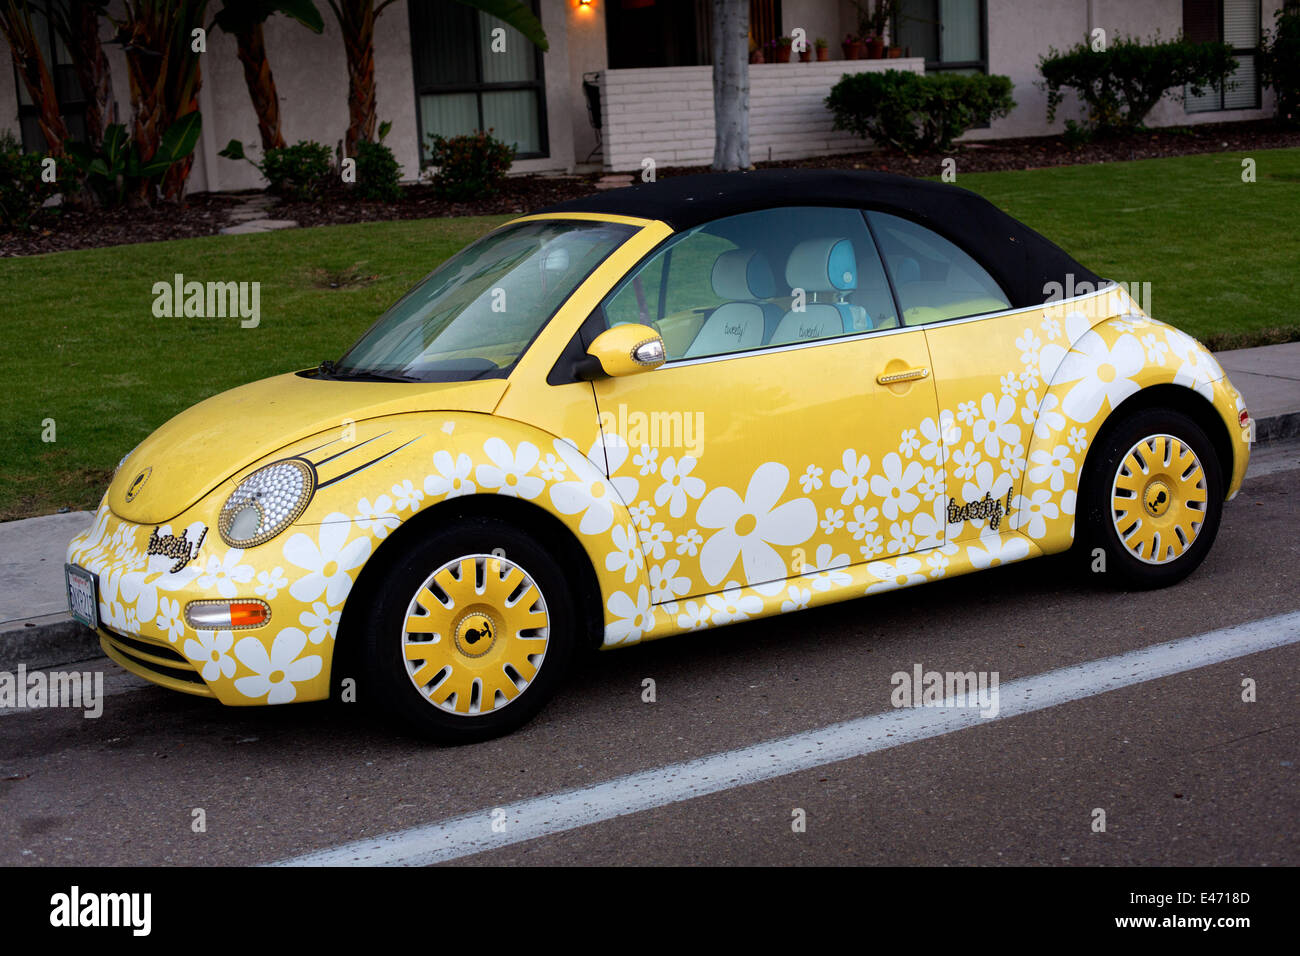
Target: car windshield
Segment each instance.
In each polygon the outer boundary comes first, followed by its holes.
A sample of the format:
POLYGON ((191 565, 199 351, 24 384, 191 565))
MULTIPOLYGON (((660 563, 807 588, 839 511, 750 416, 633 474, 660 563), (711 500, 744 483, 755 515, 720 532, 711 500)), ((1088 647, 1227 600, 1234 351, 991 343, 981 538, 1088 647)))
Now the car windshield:
POLYGON ((339 377, 370 377, 420 381, 460 381, 501 376, 512 366, 540 330, 590 272, 636 230, 626 225, 580 220, 536 220, 505 227, 477 241, 444 263, 393 305, 327 373, 339 377))

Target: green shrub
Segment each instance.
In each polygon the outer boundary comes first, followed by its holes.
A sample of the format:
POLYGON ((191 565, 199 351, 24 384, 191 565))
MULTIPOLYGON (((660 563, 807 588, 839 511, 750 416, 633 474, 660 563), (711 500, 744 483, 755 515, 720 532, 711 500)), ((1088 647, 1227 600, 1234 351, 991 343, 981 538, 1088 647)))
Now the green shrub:
POLYGON ((1180 38, 1160 43, 1158 36, 1146 42, 1130 37, 1116 37, 1105 50, 1094 50, 1086 40, 1064 52, 1051 48, 1038 65, 1048 97, 1048 120, 1052 122, 1068 88, 1075 91, 1084 105, 1084 125, 1090 130, 1100 132, 1129 131, 1140 127, 1152 108, 1165 96, 1181 100, 1185 86, 1196 96, 1223 80, 1238 66, 1229 46, 1219 42, 1193 43, 1180 38))
POLYGON ((879 145, 892 145, 907 153, 949 150, 955 139, 972 127, 1007 115, 1015 106, 1010 78, 998 75, 963 75, 948 73, 926 75, 892 69, 887 71, 846 74, 832 88, 825 101, 834 118, 834 128, 849 131, 861 137, 869 137, 879 145))
POLYGON ((435 189, 441 197, 457 201, 490 196, 498 192, 515 157, 516 149, 492 137, 490 130, 448 138, 430 133, 431 153, 428 162, 439 170, 431 179, 435 189))
POLYGON ((329 186, 332 173, 331 153, 328 147, 318 142, 301 140, 296 144, 266 151, 260 168, 267 179, 271 191, 288 199, 301 200, 311 200, 317 198, 329 186))
POLYGON ((391 127, 390 121, 380 124, 378 142, 359 141, 356 148, 356 177, 355 192, 360 198, 384 201, 395 201, 401 198, 401 168, 391 149, 382 144, 391 127))
POLYGON ((242 142, 233 139, 217 154, 225 158, 246 160, 256 167, 268 181, 269 191, 284 198, 294 200, 314 200, 330 185, 333 171, 330 149, 319 142, 302 140, 294 145, 266 150, 260 163, 254 162, 245 155, 242 142))
POLYGON ((8 130, 0 132, 0 225, 7 230, 26 230, 32 217, 46 199, 58 191, 57 184, 42 181, 42 156, 34 153, 24 153, 21 144, 8 130))
POLYGON ((1277 97, 1276 110, 1277 118, 1286 125, 1300 125, 1300 8, 1288 7, 1277 10, 1275 28, 1262 45, 1260 61, 1262 83, 1273 88, 1277 97))

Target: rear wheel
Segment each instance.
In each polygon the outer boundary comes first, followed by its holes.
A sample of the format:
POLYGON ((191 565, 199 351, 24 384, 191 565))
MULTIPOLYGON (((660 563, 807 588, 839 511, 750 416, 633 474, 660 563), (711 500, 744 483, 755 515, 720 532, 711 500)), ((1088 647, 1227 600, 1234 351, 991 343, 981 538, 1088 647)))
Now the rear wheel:
POLYGON ((1083 490, 1082 539, 1094 568, 1097 547, 1105 553, 1107 578, 1121 587, 1154 588, 1173 584, 1190 574, 1207 555, 1219 528, 1224 495, 1222 469, 1211 441, 1194 419, 1174 410, 1150 409, 1133 413, 1109 432, 1090 458, 1083 490))
POLYGON ((369 681, 386 709, 417 732, 443 743, 469 743, 513 731, 533 717, 559 685, 576 647, 577 617, 573 597, 554 558, 528 535, 503 521, 485 517, 460 520, 411 548, 395 562, 376 589, 373 613, 367 627, 365 655, 369 681))

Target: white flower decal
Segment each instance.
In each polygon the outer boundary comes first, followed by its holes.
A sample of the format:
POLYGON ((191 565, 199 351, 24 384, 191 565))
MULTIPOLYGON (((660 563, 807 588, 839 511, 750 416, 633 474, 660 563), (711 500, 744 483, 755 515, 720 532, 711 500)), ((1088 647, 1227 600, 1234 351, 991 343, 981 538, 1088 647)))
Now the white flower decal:
MULTIPOLYGON (((678 597, 686 595, 691 587, 689 577, 677 574, 681 562, 675 559, 671 559, 660 565, 655 565, 650 570, 649 576, 651 591, 651 601, 656 604, 672 604, 678 597)), ((676 608, 669 607, 670 614, 676 608)))
POLYGON ((616 620, 606 625, 605 644, 614 644, 639 641, 645 632, 653 628, 656 615, 650 603, 650 593, 645 585, 640 585, 636 601, 622 591, 617 591, 610 597, 607 607, 616 620))
MULTIPOLYGON (((557 439, 554 443, 554 447, 573 476, 572 480, 563 481, 550 485, 550 496, 556 510, 565 515, 582 514, 578 531, 585 535, 603 534, 613 525, 616 504, 620 504, 620 491, 615 484, 623 482, 621 491, 635 495, 637 480, 628 478, 609 480, 592 465, 589 459, 568 443, 557 439)), ((640 506, 654 514, 647 501, 640 506)))
POLYGON ((820 592, 828 591, 833 587, 842 587, 851 583, 851 576, 841 569, 850 566, 850 559, 847 554, 834 555, 832 545, 822 543, 817 550, 814 562, 805 564, 801 574, 801 579, 808 579, 813 589, 820 592))
POLYGON ((1029 480, 1036 484, 1050 483, 1051 491, 1058 492, 1063 491, 1066 474, 1073 474, 1075 470, 1075 462, 1069 456, 1070 449, 1064 445, 1058 445, 1050 452, 1044 449, 1034 451, 1029 458, 1033 465, 1028 472, 1029 480))
POLYGON ((290 593, 295 599, 304 603, 314 602, 324 594, 328 605, 338 605, 345 599, 352 586, 350 572, 361 567, 370 555, 372 546, 368 537, 360 536, 348 542, 352 520, 340 513, 331 513, 319 527, 317 540, 302 532, 294 534, 283 546, 283 555, 288 562, 309 572, 295 581, 290 587, 290 593))
POLYGON ((899 456, 894 453, 887 454, 882 463, 883 474, 877 474, 871 478, 870 487, 873 494, 882 499, 881 512, 892 521, 898 519, 900 514, 912 512, 920 505, 920 498, 911 491, 922 479, 925 471, 919 462, 909 462, 905 469, 899 456))
POLYGON ((290 582, 285 575, 282 567, 277 566, 270 571, 260 571, 257 575, 258 584, 254 589, 254 593, 269 600, 273 600, 280 591, 288 587, 290 582))
POLYGON ((636 528, 632 525, 614 527, 612 535, 615 550, 607 554, 605 565, 607 570, 611 572, 624 571, 624 583, 631 583, 636 577, 638 569, 643 565, 644 559, 636 528))
POLYGON ((415 487, 410 480, 404 480, 392 486, 391 492, 394 498, 397 512, 409 510, 413 512, 417 511, 424 498, 424 493, 415 487))
POLYGON ((742 560, 748 582, 761 582, 787 577, 785 562, 771 545, 794 546, 806 541, 817 528, 817 513, 811 499, 800 498, 778 505, 789 482, 789 469, 776 462, 765 462, 755 471, 750 480, 743 500, 729 487, 714 488, 702 501, 697 514, 697 523, 705 528, 717 529, 704 544, 700 556, 701 570, 708 584, 715 585, 724 580, 738 559, 742 560))
POLYGON ((1138 339, 1130 334, 1122 335, 1113 346, 1108 346, 1104 339, 1094 331, 1088 331, 1074 346, 1061 363, 1055 381, 1065 384, 1075 383, 1062 402, 1062 410, 1072 420, 1086 424, 1095 418, 1105 402, 1113 409, 1140 387, 1132 379, 1143 369, 1144 351, 1138 339))
POLYGON ((918 559, 904 556, 892 562, 883 561, 868 563, 867 570, 880 580, 865 589, 868 594, 891 590, 924 582, 926 578, 922 572, 922 564, 918 559))
POLYGON ((320 644, 327 638, 332 639, 336 637, 338 625, 341 619, 341 613, 330 609, 323 602, 314 602, 310 611, 304 611, 300 614, 299 623, 308 630, 307 634, 309 641, 313 644, 320 644))
POLYGON ((213 681, 221 677, 229 679, 235 674, 237 667, 235 660, 229 653, 234 642, 233 633, 228 630, 215 632, 207 631, 198 631, 195 638, 187 639, 183 648, 186 657, 197 664, 201 664, 200 675, 205 681, 213 681))
POLYGON ((214 555, 209 558, 202 575, 196 580, 199 586, 206 589, 214 589, 226 599, 234 598, 238 592, 237 585, 246 584, 253 580, 254 570, 251 565, 239 564, 243 554, 243 549, 231 548, 221 559, 214 555))
POLYGON ((999 454, 1002 441, 1014 444, 1020 442, 1020 427, 1011 422, 1016 410, 1016 400, 1010 395, 1004 395, 997 401, 992 393, 987 393, 981 401, 981 417, 974 422, 972 436, 976 443, 983 443, 984 454, 995 459, 999 454))
POLYGON ((159 612, 155 624, 160 630, 165 632, 170 642, 174 643, 184 634, 185 626, 178 601, 164 598, 159 603, 158 608, 159 612))
POLYGON ((542 477, 528 475, 540 459, 540 450, 530 442, 524 441, 514 450, 504 441, 496 436, 485 441, 484 451, 493 464, 479 464, 475 471, 475 478, 481 487, 506 496, 528 499, 536 498, 546 486, 542 477))
POLYGON ((468 454, 462 453, 454 459, 445 449, 434 453, 433 462, 438 474, 427 476, 424 481, 424 492, 431 496, 444 496, 448 499, 475 493, 478 488, 470 478, 473 467, 472 460, 468 454))
POLYGON ((720 594, 707 595, 706 601, 712 613, 711 624, 720 625, 748 620, 751 614, 761 613, 763 601, 757 595, 742 595, 742 589, 733 583, 720 594))
POLYGON ((846 449, 843 453, 842 460, 843 468, 833 470, 830 480, 831 487, 844 489, 841 498, 841 504, 848 505, 867 496, 870 487, 868 475, 870 468, 870 461, 868 455, 857 456, 855 449, 846 449))
POLYGON ((704 481, 690 475, 698 461, 694 457, 684 456, 679 461, 670 455, 664 462, 660 472, 664 482, 656 489, 654 497, 655 504, 661 507, 667 502, 670 516, 680 518, 686 513, 689 499, 697 499, 703 496, 705 489, 704 481))
POLYGON ((355 519, 357 526, 361 529, 371 533, 381 540, 387 537, 388 533, 400 524, 400 518, 395 514, 391 513, 392 501, 387 495, 381 495, 372 505, 368 498, 361 498, 357 506, 358 513, 355 519))
POLYGON ((284 628, 276 637, 269 654, 261 640, 252 637, 244 638, 234 647, 235 655, 254 675, 234 680, 235 687, 244 696, 255 699, 266 696, 268 705, 292 702, 298 694, 294 683, 310 680, 320 673, 323 665, 322 657, 315 655, 299 658, 307 643, 307 636, 299 628, 284 628))
POLYGON ((1021 495, 1014 497, 1012 507, 1017 513, 1015 527, 1023 531, 1033 538, 1042 538, 1046 533, 1046 520, 1058 517, 1059 513, 1057 505, 1051 501, 1051 493, 1046 489, 1038 489, 1028 496, 1021 495))

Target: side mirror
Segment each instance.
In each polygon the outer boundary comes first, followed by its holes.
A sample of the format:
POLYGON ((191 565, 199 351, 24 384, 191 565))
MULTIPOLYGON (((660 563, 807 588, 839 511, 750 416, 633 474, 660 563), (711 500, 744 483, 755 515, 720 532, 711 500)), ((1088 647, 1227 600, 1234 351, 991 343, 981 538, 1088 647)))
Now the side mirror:
POLYGON ((609 329, 597 336, 588 349, 586 358, 579 364, 578 377, 588 380, 605 376, 616 377, 630 375, 653 370, 666 362, 665 346, 659 333, 649 326, 638 324, 624 324, 609 329))

